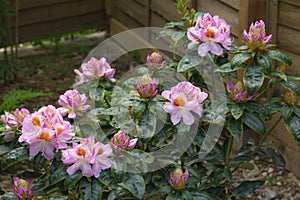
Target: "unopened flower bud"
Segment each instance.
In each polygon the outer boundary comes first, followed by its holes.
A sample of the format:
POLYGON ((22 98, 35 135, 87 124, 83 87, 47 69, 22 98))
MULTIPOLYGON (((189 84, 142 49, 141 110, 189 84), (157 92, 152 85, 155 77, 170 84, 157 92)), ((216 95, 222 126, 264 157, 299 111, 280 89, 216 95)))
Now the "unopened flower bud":
POLYGON ((14 180, 14 193, 18 200, 29 200, 33 198, 34 190, 32 186, 32 184, 30 180, 24 180, 17 177, 14 180))
POLYGON ((293 106, 297 104, 297 95, 295 93, 288 90, 288 91, 285 92, 282 96, 285 103, 286 104, 290 106, 293 106))
POLYGON ((156 88, 156 81, 151 79, 151 77, 147 75, 144 75, 139 78, 138 83, 137 90, 140 96, 145 99, 151 99, 155 97, 157 95, 158 91, 156 88))
POLYGON ((186 186, 186 184, 188 177, 188 168, 186 168, 184 174, 181 168, 176 168, 175 171, 171 172, 169 182, 172 187, 176 190, 184 190, 186 186))
POLYGON ((147 64, 150 70, 155 71, 156 71, 165 67, 166 64, 161 55, 157 52, 153 52, 152 54, 147 56, 147 64))
POLYGON ((115 134, 111 140, 111 143, 114 149, 118 152, 123 151, 130 150, 134 148, 137 142, 138 138, 137 138, 130 140, 131 139, 127 136, 125 131, 121 131, 121 130, 115 134))

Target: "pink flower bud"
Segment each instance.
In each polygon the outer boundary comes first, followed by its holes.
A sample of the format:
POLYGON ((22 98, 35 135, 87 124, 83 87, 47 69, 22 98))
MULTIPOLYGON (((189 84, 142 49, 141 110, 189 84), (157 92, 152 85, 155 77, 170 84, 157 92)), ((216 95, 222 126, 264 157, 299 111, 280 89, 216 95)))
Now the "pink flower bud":
POLYGON ((163 60, 163 57, 157 52, 153 52, 152 54, 147 56, 147 64, 150 70, 155 71, 157 71, 164 68, 166 66, 166 62, 161 60, 163 60))
POLYGON ((32 184, 30 180, 24 180, 17 177, 14 180, 14 193, 17 199, 20 200, 29 200, 33 198, 34 190, 32 186, 32 184))
POLYGON ((126 151, 134 148, 136 145, 138 138, 137 138, 130 140, 131 139, 127 136, 125 131, 121 131, 121 130, 115 134, 111 140, 111 143, 116 152, 125 151, 126 151))
POLYGON ((242 82, 238 81, 235 85, 234 87, 231 82, 227 82, 226 84, 226 88, 229 93, 230 98, 234 101, 237 102, 245 102, 252 99, 253 97, 254 96, 249 96, 244 88, 242 82))
POLYGON ((170 173, 170 177, 169 182, 172 187, 176 190, 184 190, 185 188, 188 177, 188 168, 186 168, 184 174, 181 168, 176 168, 175 171, 174 171, 170 173))
POLYGON ((151 79, 151 77, 147 75, 144 75, 139 78, 138 83, 137 90, 140 96, 145 99, 151 99, 155 97, 158 93, 158 90, 156 88, 156 81, 151 79))

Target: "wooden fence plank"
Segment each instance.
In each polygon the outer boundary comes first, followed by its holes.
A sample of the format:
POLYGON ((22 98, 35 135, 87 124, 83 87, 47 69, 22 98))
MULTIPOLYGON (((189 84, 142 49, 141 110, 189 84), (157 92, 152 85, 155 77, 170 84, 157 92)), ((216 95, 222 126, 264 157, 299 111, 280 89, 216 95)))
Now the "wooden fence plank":
POLYGON ((239 3, 240 5, 240 0, 219 0, 222 2, 225 4, 226 4, 231 7, 237 10, 239 10, 239 5, 240 7, 239 3))
POLYGON ((171 0, 152 0, 151 5, 151 10, 155 12, 162 16, 162 17, 168 21, 176 21, 180 20, 181 17, 176 10, 176 6, 174 2, 171 0))
POLYGON ((48 37, 51 37, 59 35, 77 31, 81 31, 94 28, 103 29, 105 28, 105 20, 104 13, 98 12, 87 14, 83 16, 78 16, 67 18, 61 19, 54 21, 50 21, 47 23, 41 23, 20 27, 19 32, 20 33, 19 38, 19 42, 24 42, 31 41, 48 37))
POLYGON ((22 10, 20 10, 19 15, 19 25, 22 26, 37 23, 46 22, 63 18, 70 17, 77 15, 81 15, 94 12, 99 12, 103 11, 104 13, 104 5, 103 1, 95 0, 87 0, 83 1, 74 1, 61 3, 58 7, 56 4, 52 4, 45 7, 38 7, 30 9, 22 10))
POLYGON ((212 15, 219 15, 221 19, 222 18, 225 19, 228 24, 229 24, 231 28, 231 32, 234 36, 238 36, 239 14, 240 13, 236 10, 228 6, 227 6, 218 0, 212 0, 208 1, 204 0, 198 0, 197 5, 197 11, 204 12, 208 12, 212 15))
MULTIPOLYGON (((116 8, 119 9, 125 13, 133 19, 144 26, 145 26, 146 18, 145 7, 133 0, 116 0, 116 8)), ((117 19, 119 19, 118 17, 117 19)))
POLYGON ((43 7, 56 4, 65 3, 63 2, 82 1, 80 0, 49 0, 51 1, 43 0, 22 0, 18 3, 20 3, 20 7, 19 5, 20 10, 30 9, 38 7, 43 7))
POLYGON ((280 24, 297 30, 300 31, 300 18, 299 14, 300 10, 300 7, 295 6, 290 4, 285 3, 281 2, 283 3, 280 3, 280 7, 279 11, 278 22, 280 24))
POLYGON ((288 3, 292 5, 300 7, 300 1, 298 0, 280 0, 283 2, 288 3))
POLYGON ((299 34, 300 36, 300 31, 295 30, 287 27, 285 26, 278 25, 278 34, 277 43, 279 47, 284 49, 295 54, 296 54, 300 55, 300 48, 299 50, 300 39, 299 34))
POLYGON ((267 5, 266 22, 266 30, 267 32, 272 34, 272 43, 277 43, 277 28, 278 18, 279 4, 279 0, 270 0, 272 1, 267 1, 267 5))

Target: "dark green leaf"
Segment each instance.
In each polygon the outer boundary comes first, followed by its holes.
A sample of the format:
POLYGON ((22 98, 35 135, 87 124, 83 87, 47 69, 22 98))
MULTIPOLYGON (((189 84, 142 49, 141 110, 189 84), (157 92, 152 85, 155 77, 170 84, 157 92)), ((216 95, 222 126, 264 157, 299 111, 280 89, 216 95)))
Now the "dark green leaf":
POLYGON ((224 173, 226 180, 230 181, 231 183, 232 179, 232 174, 230 170, 231 169, 225 168, 224 173))
POLYGON ((247 67, 245 70, 243 79, 245 87, 246 90, 249 95, 254 95, 254 93, 258 91, 261 87, 263 83, 264 79, 264 73, 263 75, 262 67, 256 63, 253 63, 248 66, 247 67))
POLYGON ((265 75, 266 74, 270 74, 272 70, 272 62, 271 60, 268 56, 262 55, 261 56, 258 60, 258 63, 263 67, 265 75))
POLYGON ((185 35, 186 33, 186 31, 176 31, 173 35, 172 33, 171 39, 176 43, 182 39, 185 35))
POLYGON ((266 110, 267 110, 269 115, 273 115, 273 114, 278 112, 282 110, 281 109, 282 105, 280 103, 276 102, 268 101, 264 106, 266 110))
POLYGON ((186 55, 182 58, 178 64, 177 71, 180 72, 186 72, 193 69, 197 66, 201 64, 205 60, 201 57, 200 57, 197 51, 192 51, 192 52, 186 55))
POLYGON ((142 150, 137 149, 133 149, 129 151, 128 150, 128 155, 132 156, 135 161, 135 162, 139 162, 152 163, 154 161, 154 157, 149 153, 146 152, 142 150))
POLYGON ((33 166, 34 170, 37 171, 41 170, 43 168, 47 161, 43 155, 42 154, 38 154, 38 155, 34 157, 33 166))
POLYGON ((300 108, 296 106, 293 106, 294 113, 299 117, 300 117, 300 108))
POLYGON ((244 108, 241 104, 238 104, 236 103, 232 105, 231 109, 231 113, 233 117, 237 120, 238 119, 242 116, 244 108))
POLYGON ((224 64, 219 67, 214 71, 218 72, 227 73, 235 71, 235 69, 234 71, 231 67, 231 63, 227 63, 225 64, 224 64))
POLYGON ((102 198, 102 193, 103 191, 100 183, 99 180, 93 177, 92 177, 90 181, 86 179, 83 179, 80 183, 79 189, 83 194, 82 199, 87 200, 101 200, 102 198))
POLYGON ((292 115, 289 119, 285 120, 284 119, 285 125, 288 131, 293 137, 297 142, 299 145, 300 143, 300 118, 298 116, 294 115, 292 115))
POLYGON ((282 81, 280 82, 282 86, 292 91, 298 96, 300 95, 300 89, 299 85, 294 82, 290 81, 282 81))
POLYGON ((233 118, 229 118, 228 123, 228 129, 229 131, 234 137, 237 141, 240 141, 243 135, 243 128, 242 121, 240 120, 236 120, 233 118))
POLYGON ((285 81, 287 81, 287 77, 285 73, 278 71, 273 71, 272 74, 273 75, 278 77, 284 80, 285 81))
POLYGON ((1 169, 4 170, 8 168, 17 163, 27 159, 29 157, 28 153, 28 149, 25 147, 21 147, 14 149, 6 154, 5 155, 1 163, 1 169))
POLYGON ((195 163, 203 161, 202 160, 201 158, 200 160, 199 153, 195 153, 193 154, 186 159, 185 161, 185 165, 188 166, 189 166, 195 163))
POLYGON ((49 183, 50 185, 54 185, 63 180, 67 178, 68 176, 67 171, 66 173, 66 169, 63 165, 63 167, 60 167, 56 169, 53 173, 52 172, 50 176, 49 183))
POLYGON ((233 69, 239 66, 244 63, 249 59, 251 58, 251 54, 247 53, 238 53, 240 54, 236 54, 232 59, 232 67, 233 69))
POLYGON ((65 179, 64 186, 69 189, 75 186, 75 184, 77 184, 83 176, 82 177, 82 173, 81 171, 77 171, 75 174, 71 175, 70 175, 65 179))
POLYGON ((13 192, 7 192, 3 194, 1 199, 4 200, 18 200, 13 192))
POLYGON ((147 111, 148 112, 144 112, 143 115, 142 119, 136 121, 136 128, 138 135, 138 137, 144 139, 148 139, 150 140, 155 133, 156 127, 156 117, 154 113, 147 111))
POLYGON ((266 150, 271 157, 274 163, 275 164, 280 167, 284 168, 286 165, 285 159, 283 157, 277 150, 271 148, 267 148, 266 150))
POLYGON ((257 189, 261 187, 263 184, 264 186, 265 181, 244 181, 244 182, 240 184, 240 185, 233 189, 233 192, 235 195, 245 197, 251 194, 257 189))
POLYGON ((242 117, 243 122, 250 128, 261 135, 264 135, 266 132, 266 128, 264 123, 260 116, 257 113, 253 112, 253 113, 246 111, 244 111, 244 113, 242 117))
POLYGON ((283 119, 287 120, 291 115, 293 112, 293 108, 289 106, 283 106, 281 110, 281 112, 283 119))
POLYGON ((145 191, 145 185, 143 177, 139 174, 136 173, 134 174, 127 173, 124 182, 123 181, 122 186, 126 189, 134 196, 139 199, 142 199, 144 195, 145 191))
POLYGON ((117 185, 112 175, 112 171, 110 170, 105 170, 100 173, 99 181, 106 186, 109 187, 116 189, 117 187, 117 185))
POLYGON ((166 198, 166 200, 183 200, 183 197, 181 193, 175 193, 168 195, 166 198))
POLYGON ((232 161, 232 163, 239 163, 247 161, 245 162, 247 162, 251 160, 251 157, 247 156, 244 156, 243 155, 235 157, 232 161))
POLYGON ((8 146, 4 144, 3 144, 1 145, 0 146, 0 156, 4 155, 5 154, 11 150, 11 147, 8 146))
POLYGON ((205 193, 206 192, 198 191, 193 190, 195 191, 191 191, 189 192, 193 195, 194 199, 195 200, 221 200, 220 198, 214 195, 205 193))
POLYGON ((285 65, 290 66, 292 64, 292 60, 287 55, 282 52, 278 50, 269 50, 268 52, 267 50, 267 55, 273 59, 278 61, 284 64, 285 65))

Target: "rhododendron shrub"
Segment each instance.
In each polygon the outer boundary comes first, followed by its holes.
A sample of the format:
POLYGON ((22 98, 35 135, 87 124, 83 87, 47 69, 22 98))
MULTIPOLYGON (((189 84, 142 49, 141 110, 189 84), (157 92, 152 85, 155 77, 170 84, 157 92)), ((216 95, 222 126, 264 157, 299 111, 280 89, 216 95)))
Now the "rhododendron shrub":
POLYGON ((230 36, 230 25, 223 19, 218 16, 191 10, 182 1, 178 1, 177 8, 183 16, 182 21, 168 23, 161 35, 169 35, 174 49, 179 41, 188 41, 186 54, 181 58, 165 59, 160 52, 152 52, 144 60, 145 64, 141 66, 130 76, 117 80, 114 76, 116 69, 112 68, 106 59, 100 56, 87 59, 75 73, 77 77, 73 87, 58 98, 59 109, 52 105, 45 106, 31 113, 24 108, 5 112, 1 117, 1 140, 0 151, 3 156, 0 169, 4 170, 22 161, 32 162, 34 176, 26 177, 25 173, 15 179, 14 193, 17 198, 47 198, 55 194, 70 199, 191 199, 236 199, 245 197, 264 184, 266 180, 251 180, 237 183, 234 178, 236 169, 246 165, 251 167, 251 161, 258 153, 265 158, 270 158, 280 167, 285 167, 285 161, 278 151, 266 146, 268 136, 277 125, 282 120, 291 136, 299 143, 300 109, 299 95, 300 87, 294 82, 297 78, 285 75, 285 68, 291 65, 291 59, 271 44, 272 36, 266 34, 264 22, 260 20, 251 24, 249 31, 244 31, 244 46, 235 46, 230 36), (251 131, 260 135, 262 140, 245 139, 244 131, 251 131), (232 153, 232 145, 234 140, 245 142, 236 155, 232 153), (279 96, 268 96, 268 91, 276 86, 284 92, 279 96), (271 126, 266 126, 267 120, 272 120, 271 126))

